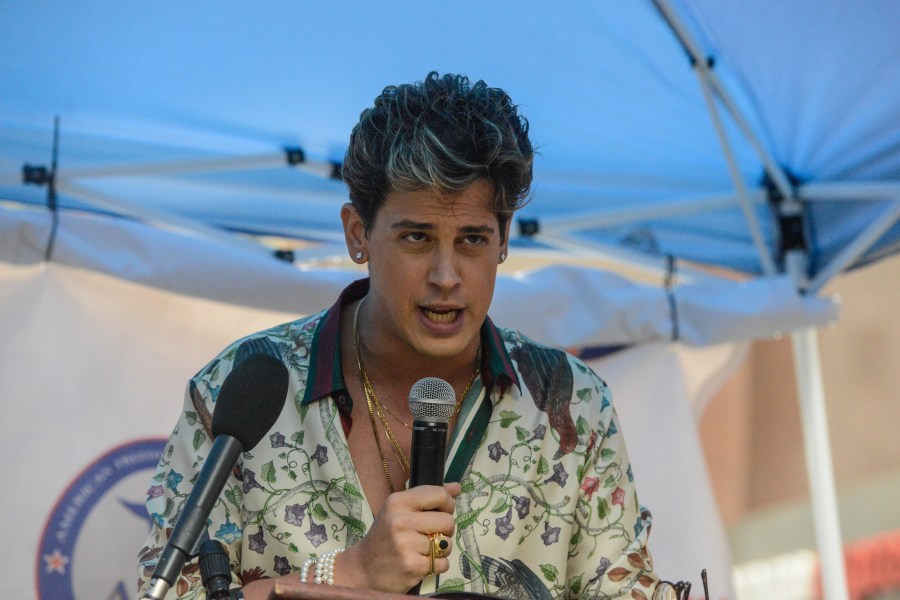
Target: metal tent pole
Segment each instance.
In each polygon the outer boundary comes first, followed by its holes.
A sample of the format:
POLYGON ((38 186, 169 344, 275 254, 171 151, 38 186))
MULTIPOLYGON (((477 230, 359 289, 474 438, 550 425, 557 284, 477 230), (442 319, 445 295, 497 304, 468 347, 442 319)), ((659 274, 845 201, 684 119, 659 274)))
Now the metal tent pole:
POLYGON ((845 600, 849 597, 843 553, 834 479, 832 470, 830 445, 817 332, 814 328, 807 328, 791 333, 807 466, 815 530, 820 558, 820 570, 825 600, 845 600))
POLYGON ((810 294, 815 294, 829 281, 839 273, 850 266, 889 230, 900 218, 900 200, 896 200, 885 208, 880 218, 874 220, 864 229, 836 256, 823 268, 819 271, 808 285, 806 291, 810 294))
MULTIPOLYGON (((731 194, 716 194, 707 196, 682 198, 675 201, 657 203, 643 202, 638 205, 556 216, 549 216, 540 219, 540 230, 537 236, 550 235, 568 235, 572 232, 614 226, 625 223, 632 223, 651 218, 668 218, 689 215, 699 215, 706 212, 733 207, 735 197, 731 194)), ((748 194, 749 200, 756 203, 766 202, 763 191, 756 191, 748 194)))
POLYGON ((298 148, 288 148, 281 152, 239 156, 230 156, 150 163, 125 164, 65 169, 61 174, 61 178, 69 181, 89 179, 148 176, 165 176, 183 174, 221 172, 238 172, 262 169, 273 169, 289 167, 328 179, 338 179, 339 164, 326 161, 310 159, 298 148))
POLYGON ((736 124, 759 157, 767 174, 783 196, 788 197, 792 196, 792 187, 784 170, 779 166, 752 129, 747 121, 712 69, 708 68, 707 57, 701 50, 699 45, 693 38, 672 7, 668 0, 652 0, 654 4, 696 67, 700 67, 696 71, 707 83, 734 120, 736 124))
MULTIPOLYGON (((846 600, 848 595, 829 440, 817 334, 815 329, 809 328, 792 333, 792 339, 805 445, 806 458, 825 600, 846 600)), ((788 178, 754 133, 712 70, 707 67, 707 58, 667 0, 652 0, 698 69, 698 74, 709 89, 723 104, 761 160, 766 172, 783 197, 798 203, 788 178)), ((806 266, 808 259, 805 252, 789 249, 784 260, 785 269, 793 278, 798 290, 805 289, 807 282, 806 266)), ((763 267, 770 267, 764 259, 763 267)))
POLYGON ((260 254, 272 255, 272 251, 261 244, 199 221, 181 217, 168 211, 158 210, 121 200, 115 197, 97 192, 76 184, 64 181, 57 185, 58 191, 69 195, 97 207, 117 213, 173 228, 209 239, 213 239, 226 244, 260 254))

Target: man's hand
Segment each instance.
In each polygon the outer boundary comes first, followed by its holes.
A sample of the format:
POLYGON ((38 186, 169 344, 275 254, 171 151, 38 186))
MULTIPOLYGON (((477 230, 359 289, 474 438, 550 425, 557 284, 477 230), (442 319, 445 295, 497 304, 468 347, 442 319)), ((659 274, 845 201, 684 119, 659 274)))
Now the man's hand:
MULTIPOLYGON (((443 533, 450 545, 444 554, 449 556, 453 548, 455 498, 461 491, 460 483, 450 483, 443 486, 421 486, 388 495, 367 535, 357 544, 338 555, 335 560, 335 584, 352 588, 404 593, 419 583, 429 572, 431 564, 431 533, 443 533)), ((274 579, 266 579, 253 582, 242 589, 248 600, 267 598, 274 585, 274 579)), ((443 573, 449 569, 449 558, 434 559, 434 573, 443 573)), ((284 576, 298 578, 297 573, 284 576)), ((313 581, 314 573, 310 573, 309 581, 313 581)))
MULTIPOLYGON (((360 542, 337 556, 335 566, 335 584, 355 588, 404 593, 416 585, 429 574, 431 563, 431 533, 443 533, 451 544, 445 553, 450 555, 455 527, 453 516, 455 509, 454 498, 462 491, 459 483, 450 483, 443 486, 420 486, 388 496, 368 533, 360 542)), ((449 558, 434 558, 434 573, 442 573, 449 570, 449 558)))

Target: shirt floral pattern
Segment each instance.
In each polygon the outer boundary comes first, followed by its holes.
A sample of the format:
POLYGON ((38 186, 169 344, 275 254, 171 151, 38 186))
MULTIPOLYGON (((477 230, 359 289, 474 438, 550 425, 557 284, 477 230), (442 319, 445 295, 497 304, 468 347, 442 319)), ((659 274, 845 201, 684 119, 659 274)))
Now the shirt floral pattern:
MULTIPOLYGON (((488 318, 482 328, 483 374, 465 400, 449 443, 446 481, 461 481, 462 491, 456 501, 456 539, 449 572, 423 580, 419 593, 465 590, 514 599, 599 598, 650 598, 658 580, 646 545, 651 515, 638 502, 631 468, 607 385, 579 360, 564 352, 537 344, 514 331, 496 328, 488 318)), ((143 591, 211 445, 210 423, 219 389, 233 366, 252 353, 265 352, 280 358, 290 371, 288 401, 268 436, 239 460, 209 518, 208 534, 224 544, 230 556, 235 587, 260 578, 296 573, 306 558, 357 543, 375 520, 355 472, 347 444, 351 403, 340 371, 339 324, 341 307, 366 293, 367 280, 352 284, 330 310, 238 340, 189 381, 184 408, 147 492, 147 508, 154 525, 138 560, 139 587, 143 591)), ((195 560, 186 566, 169 596, 184 599, 206 598, 195 560)))

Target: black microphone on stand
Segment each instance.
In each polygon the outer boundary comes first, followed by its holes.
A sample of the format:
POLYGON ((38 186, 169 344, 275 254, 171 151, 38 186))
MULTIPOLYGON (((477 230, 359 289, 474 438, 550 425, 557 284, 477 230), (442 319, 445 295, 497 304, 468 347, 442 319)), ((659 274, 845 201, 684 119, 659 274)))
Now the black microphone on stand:
POLYGON ((212 421, 212 431, 214 442, 195 483, 194 487, 184 506, 154 571, 144 599, 162 600, 179 575, 188 558, 197 554, 199 541, 213 507, 241 453, 256 446, 274 424, 284 406, 288 387, 288 369, 277 359, 267 354, 252 354, 235 366, 223 383, 217 398, 212 421))
POLYGON ((408 398, 410 410, 413 417, 410 470, 410 487, 421 485, 443 485, 447 439, 448 424, 453 415, 456 404, 456 396, 453 387, 447 382, 439 378, 429 377, 420 380, 413 385, 408 398))
POLYGON ((220 541, 208 539, 200 544, 198 561, 201 579, 209 600, 228 600, 230 596, 231 570, 229 558, 220 541))

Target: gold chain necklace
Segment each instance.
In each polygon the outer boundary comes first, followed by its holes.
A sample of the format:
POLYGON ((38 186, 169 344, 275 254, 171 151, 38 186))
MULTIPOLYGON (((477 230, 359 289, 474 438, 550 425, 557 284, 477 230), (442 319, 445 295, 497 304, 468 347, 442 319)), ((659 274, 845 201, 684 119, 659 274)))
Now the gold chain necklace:
POLYGON ((379 406, 381 410, 385 411, 407 429, 412 430, 412 425, 406 422, 399 416, 392 411, 378 400, 375 398, 376 409, 379 406))
POLYGON ((456 419, 461 409, 462 403, 468 395, 472 387, 480 374, 482 354, 480 343, 476 355, 475 368, 472 377, 467 384, 461 395, 457 398, 454 409, 448 424, 448 430, 452 430, 455 424, 456 419))
MULTIPOLYGON (((355 350, 357 365, 360 372, 362 386, 366 400, 371 426, 388 485, 392 493, 396 491, 381 443, 375 418, 375 397, 374 390, 362 365, 359 338, 359 331, 358 324, 360 309, 365 299, 359 301, 354 313, 353 332, 355 350)), ((409 463, 391 431, 383 419, 383 414, 379 408, 378 413, 385 428, 385 432, 392 444, 394 451, 404 470, 408 473, 409 469, 409 463)))
MULTIPOLYGON (((367 403, 368 412, 376 444, 388 485, 392 493, 396 492, 380 439, 375 417, 376 412, 396 457, 407 475, 410 470, 409 460, 396 438, 385 416, 386 411, 408 428, 412 429, 378 400, 372 385, 362 363, 359 336, 359 314, 365 297, 358 302, 354 312, 353 327, 353 335, 357 365, 360 372, 362 386, 367 403)), ((461 408, 462 403, 480 374, 481 356, 481 346, 479 345, 476 360, 476 367, 472 377, 468 383, 461 396, 457 399, 450 422, 452 426, 461 408)))

